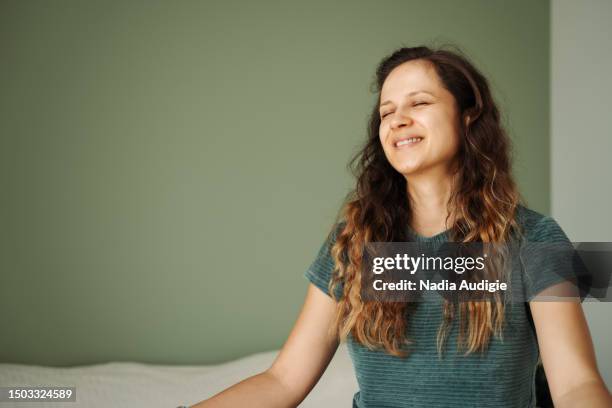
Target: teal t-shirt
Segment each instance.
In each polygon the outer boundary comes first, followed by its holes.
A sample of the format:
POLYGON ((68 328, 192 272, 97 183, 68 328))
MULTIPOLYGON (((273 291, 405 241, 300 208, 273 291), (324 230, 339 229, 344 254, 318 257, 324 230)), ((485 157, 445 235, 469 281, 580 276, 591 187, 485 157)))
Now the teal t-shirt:
MULTIPOLYGON (((503 341, 493 336, 485 353, 476 352, 465 356, 462 351, 456 351, 459 323, 457 317, 453 321, 442 358, 438 355, 436 342, 437 332, 442 320, 443 303, 440 297, 440 302, 420 302, 409 319, 408 334, 413 343, 409 348, 410 356, 402 358, 390 355, 384 350, 370 350, 358 343, 349 335, 347 343, 360 390, 353 397, 353 407, 363 408, 402 407, 489 407, 493 408, 514 407, 535 407, 535 373, 539 358, 539 350, 535 333, 530 322, 528 304, 524 302, 514 302, 506 307, 506 321, 503 334, 503 341)), ((554 219, 521 206, 517 212, 517 220, 524 230, 524 240, 531 242, 554 242, 569 243, 567 236, 554 219)), ((341 226, 342 222, 323 244, 313 262, 304 274, 308 280, 328 295, 328 285, 335 263, 329 251, 341 226)), ((524 285, 527 300, 543 289, 565 279, 556 272, 555 261, 546 260, 524 285)), ((407 228, 413 241, 441 243, 449 241, 448 231, 429 237, 420 236, 407 228)))

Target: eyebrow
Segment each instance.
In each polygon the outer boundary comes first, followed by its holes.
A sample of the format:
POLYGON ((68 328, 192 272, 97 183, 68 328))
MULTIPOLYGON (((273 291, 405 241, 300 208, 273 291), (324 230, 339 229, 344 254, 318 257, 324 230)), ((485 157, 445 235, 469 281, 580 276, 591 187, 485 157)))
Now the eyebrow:
MULTIPOLYGON (((409 93, 404 97, 408 97, 421 93, 426 93, 432 96, 436 96, 431 93, 427 91, 423 90, 418 90, 409 93)), ((379 108, 387 104, 392 103, 392 101, 388 100, 379 105, 379 108)))

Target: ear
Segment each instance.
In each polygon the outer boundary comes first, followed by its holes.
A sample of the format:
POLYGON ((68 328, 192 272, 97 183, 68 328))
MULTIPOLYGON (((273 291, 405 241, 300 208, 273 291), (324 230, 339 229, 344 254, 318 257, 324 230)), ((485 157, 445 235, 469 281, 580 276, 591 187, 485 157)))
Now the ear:
POLYGON ((465 127, 467 128, 471 122, 471 119, 469 115, 466 115, 465 120, 465 127))

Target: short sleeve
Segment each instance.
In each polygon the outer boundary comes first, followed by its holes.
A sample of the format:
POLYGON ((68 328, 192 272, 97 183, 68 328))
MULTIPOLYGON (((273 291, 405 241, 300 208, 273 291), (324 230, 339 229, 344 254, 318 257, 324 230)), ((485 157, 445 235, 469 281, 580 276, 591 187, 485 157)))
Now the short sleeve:
POLYGON ((532 230, 527 233, 526 238, 521 254, 523 260, 525 276, 525 289, 526 299, 530 301, 544 290, 564 281, 576 281, 576 252, 572 244, 563 230, 553 218, 544 216, 535 225, 532 230))
MULTIPOLYGON (((326 294, 331 297, 331 294, 329 290, 329 282, 331 281, 335 266, 335 262, 331 254, 331 249, 335 243, 338 235, 343 228, 343 224, 336 224, 333 230, 322 244, 314 260, 303 275, 312 283, 326 294)), ((340 298, 342 293, 342 286, 341 284, 336 287, 335 293, 338 298, 340 298)))

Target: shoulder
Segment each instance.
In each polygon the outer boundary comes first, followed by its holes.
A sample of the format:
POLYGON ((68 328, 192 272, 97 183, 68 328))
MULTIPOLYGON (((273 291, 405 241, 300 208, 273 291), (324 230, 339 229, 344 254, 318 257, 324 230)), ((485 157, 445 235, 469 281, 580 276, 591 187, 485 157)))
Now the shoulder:
POLYGON ((516 213, 516 220, 522 230, 522 233, 525 240, 535 242, 568 241, 569 239, 559 224, 553 217, 545 215, 521 205, 518 205, 516 213))
POLYGON ((341 221, 333 224, 329 230, 320 248, 316 259, 315 260, 314 264, 319 264, 325 266, 325 268, 331 268, 333 265, 332 248, 335 244, 338 237, 346 226, 346 221, 341 221))
MULTIPOLYGON (((304 276, 327 295, 331 296, 330 288, 329 286, 336 269, 336 263, 332 253, 332 248, 336 242, 338 236, 342 231, 347 222, 337 222, 332 225, 315 258, 305 272, 304 276)), ((336 289, 335 296, 337 299, 341 297, 343 292, 342 281, 336 289)))
POLYGON ((347 223, 344 219, 333 224, 327 236, 326 241, 327 244, 331 245, 335 244, 336 241, 338 237, 342 232, 346 226, 347 223))
POLYGON ((539 294, 546 289, 562 282, 575 279, 580 270, 580 264, 576 263, 573 245, 561 227, 554 218, 524 207, 520 207, 517 215, 524 230, 521 245, 519 252, 522 270, 524 277, 526 299, 531 302, 539 294))

